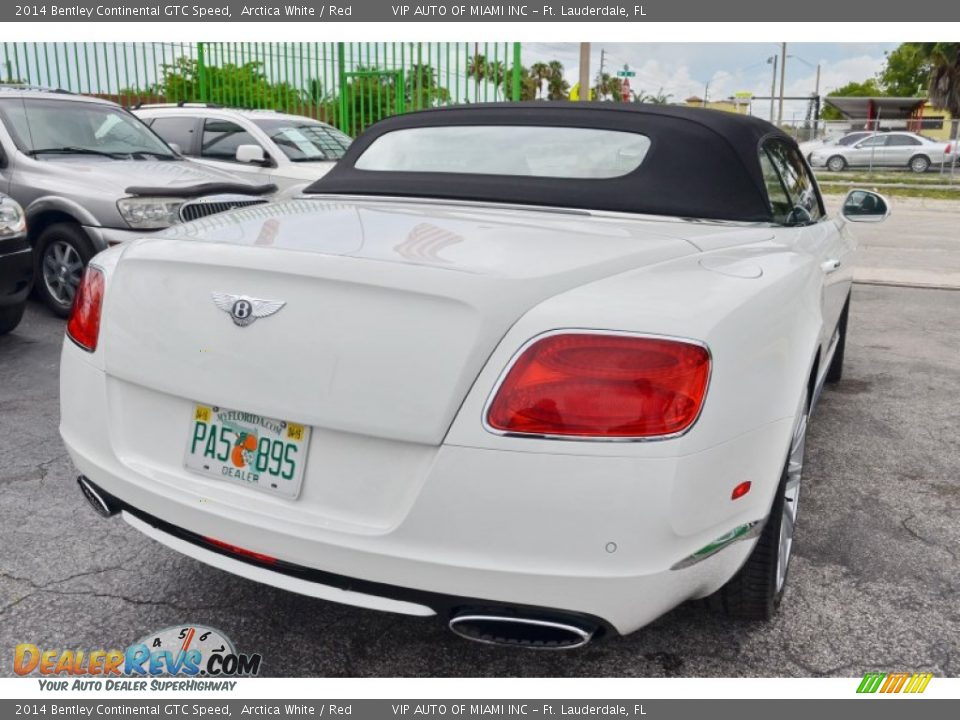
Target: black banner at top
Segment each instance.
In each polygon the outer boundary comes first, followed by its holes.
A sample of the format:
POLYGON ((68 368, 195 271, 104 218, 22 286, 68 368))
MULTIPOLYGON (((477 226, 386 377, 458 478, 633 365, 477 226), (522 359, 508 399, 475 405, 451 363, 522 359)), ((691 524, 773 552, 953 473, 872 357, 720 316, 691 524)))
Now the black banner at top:
POLYGON ((960 20, 960 4, 933 0, 913 0, 907 3, 897 0, 805 0, 799 3, 781 3, 764 0, 647 0, 636 3, 621 3, 604 0, 584 0, 490 3, 446 2, 415 3, 410 0, 368 0, 330 3, 313 0, 207 0, 185 4, 160 3, 146 0, 67 0, 52 2, 39 1, 32 3, 5 3, 0 6, 0 22, 131 22, 305 22, 331 23, 348 22, 802 22, 818 21, 841 22, 948 22, 960 20))

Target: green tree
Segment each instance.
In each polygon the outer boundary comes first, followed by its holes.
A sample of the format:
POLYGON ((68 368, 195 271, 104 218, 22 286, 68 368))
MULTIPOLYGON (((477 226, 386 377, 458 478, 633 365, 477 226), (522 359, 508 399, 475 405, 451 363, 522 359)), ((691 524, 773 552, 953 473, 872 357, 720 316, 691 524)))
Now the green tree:
POLYGON ((604 72, 599 74, 596 78, 594 83, 593 90, 594 98, 601 100, 609 100, 615 102, 623 102, 623 83, 622 79, 604 72))
POLYGON ((406 106, 412 109, 419 109, 447 104, 450 99, 449 90, 439 84, 436 71, 430 64, 420 64, 412 66, 407 72, 404 87, 406 106))
POLYGON ((893 51, 886 53, 886 61, 885 66, 878 76, 879 84, 886 95, 898 97, 919 97, 926 96, 931 72, 933 66, 931 57, 924 52, 922 43, 903 43, 893 51))
POLYGON ((542 91, 544 82, 548 81, 551 75, 551 70, 549 64, 542 62, 537 62, 532 65, 530 69, 530 77, 536 82, 536 98, 540 98, 542 91))
POLYGON ((553 100, 564 100, 568 99, 570 88, 569 84, 564 78, 564 67, 559 61, 555 60, 549 62, 550 75, 547 81, 548 99, 553 100))
POLYGON ((945 109, 955 118, 960 118, 960 42, 920 43, 920 52, 928 59, 931 65, 928 87, 929 98, 933 105, 945 109))
MULTIPOLYGON (((536 73, 522 65, 520 67, 520 95, 519 100, 523 101, 536 100, 539 94, 539 83, 536 73)), ((512 66, 505 69, 501 79, 501 88, 504 98, 513 99, 512 91, 514 66, 512 66)))
POLYGON ((641 90, 632 94, 633 97, 632 102, 656 104, 657 105, 665 105, 669 104, 673 96, 671 93, 665 93, 662 86, 656 93, 646 94, 641 90))
POLYGON ((145 89, 148 94, 163 95, 168 102, 194 102, 205 101, 232 107, 259 107, 281 110, 289 110, 303 106, 307 100, 306 93, 285 82, 271 83, 263 71, 263 64, 259 62, 249 62, 239 65, 229 63, 205 67, 205 78, 206 98, 201 97, 200 67, 195 59, 180 56, 172 63, 162 65, 162 79, 156 85, 145 89))

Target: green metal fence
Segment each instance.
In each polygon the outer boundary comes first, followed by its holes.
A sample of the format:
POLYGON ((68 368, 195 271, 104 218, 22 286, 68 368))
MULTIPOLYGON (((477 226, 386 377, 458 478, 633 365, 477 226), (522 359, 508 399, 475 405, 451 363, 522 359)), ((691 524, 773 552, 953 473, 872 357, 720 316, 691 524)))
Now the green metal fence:
POLYGON ((0 48, 0 83, 20 83, 99 96, 129 107, 150 103, 202 102, 242 108, 272 109, 327 120, 353 136, 373 122, 388 115, 442 105, 520 99, 522 70, 520 43, 82 43, 30 43, 4 42, 0 48))

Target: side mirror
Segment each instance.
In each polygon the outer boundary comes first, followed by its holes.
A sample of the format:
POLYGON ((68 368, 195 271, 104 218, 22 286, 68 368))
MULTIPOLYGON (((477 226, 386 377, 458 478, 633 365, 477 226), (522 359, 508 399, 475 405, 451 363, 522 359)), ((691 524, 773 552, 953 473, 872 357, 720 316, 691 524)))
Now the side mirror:
POLYGON ((178 155, 183 155, 182 150, 178 143, 169 142, 171 143, 167 143, 169 147, 174 153, 178 155))
POLYGON ((258 145, 248 144, 237 146, 235 158, 239 162, 257 164, 265 164, 266 159, 263 148, 258 145))
POLYGON ((840 214, 847 220, 853 222, 879 222, 885 220, 890 214, 889 202, 880 194, 865 190, 851 190, 845 198, 840 214))

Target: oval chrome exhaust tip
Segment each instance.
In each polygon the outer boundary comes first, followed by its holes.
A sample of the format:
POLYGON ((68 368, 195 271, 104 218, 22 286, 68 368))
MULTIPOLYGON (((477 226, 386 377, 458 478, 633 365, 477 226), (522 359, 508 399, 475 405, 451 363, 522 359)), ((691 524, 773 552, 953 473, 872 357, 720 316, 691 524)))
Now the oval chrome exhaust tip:
POLYGON ((583 647, 591 641, 595 632, 595 628, 582 627, 567 621, 484 614, 462 614, 452 618, 449 623, 450 630, 462 638, 482 643, 541 650, 567 650, 583 647))
POLYGON ((86 477, 81 475, 77 479, 78 484, 85 498, 94 510, 103 517, 110 517, 118 513, 120 509, 112 497, 98 488, 90 481, 86 477))

